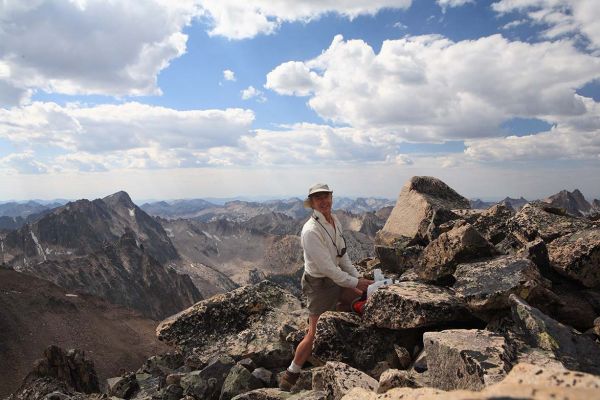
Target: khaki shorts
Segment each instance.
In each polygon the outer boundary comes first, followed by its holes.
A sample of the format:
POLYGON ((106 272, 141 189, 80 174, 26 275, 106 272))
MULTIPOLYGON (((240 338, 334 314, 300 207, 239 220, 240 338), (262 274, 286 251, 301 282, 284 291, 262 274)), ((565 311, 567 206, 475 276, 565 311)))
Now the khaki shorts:
POLYGON ((304 273, 302 277, 301 284, 302 290, 307 300, 307 307, 309 311, 309 315, 319 315, 327 311, 335 311, 342 288, 336 284, 329 278, 316 278, 304 273))

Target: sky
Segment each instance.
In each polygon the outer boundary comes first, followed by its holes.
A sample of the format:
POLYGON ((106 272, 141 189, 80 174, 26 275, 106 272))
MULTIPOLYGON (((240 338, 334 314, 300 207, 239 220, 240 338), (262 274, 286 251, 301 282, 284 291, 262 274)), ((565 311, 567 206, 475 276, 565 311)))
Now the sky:
POLYGON ((302 197, 314 182, 328 182, 336 195, 396 198, 403 184, 414 175, 435 175, 466 197, 488 199, 509 197, 543 198, 564 189, 580 189, 589 200, 600 197, 600 8, 597 0, 245 0, 3 0, 0 4, 0 200, 100 198, 123 189, 135 200, 247 196, 302 197))

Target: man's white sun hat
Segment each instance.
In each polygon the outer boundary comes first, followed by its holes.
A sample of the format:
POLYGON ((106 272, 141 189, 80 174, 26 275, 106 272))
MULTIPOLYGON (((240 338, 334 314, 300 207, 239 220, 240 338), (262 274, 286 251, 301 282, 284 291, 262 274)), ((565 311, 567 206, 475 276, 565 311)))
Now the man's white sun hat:
POLYGON ((311 208, 310 200, 310 196, 315 194, 318 193, 324 192, 329 193, 333 193, 333 191, 329 188, 328 184, 318 183, 309 188, 308 195, 306 199, 304 200, 303 204, 305 208, 311 208))

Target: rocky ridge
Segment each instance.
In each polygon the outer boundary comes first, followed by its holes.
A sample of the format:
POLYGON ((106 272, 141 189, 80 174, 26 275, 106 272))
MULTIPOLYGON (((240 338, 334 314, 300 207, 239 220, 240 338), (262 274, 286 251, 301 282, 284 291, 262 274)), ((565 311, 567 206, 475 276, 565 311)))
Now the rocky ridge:
MULTIPOLYGON (((155 356, 137 370, 112 379, 108 395, 139 399, 371 399, 434 399, 561 398, 590 399, 600 394, 600 286, 595 280, 600 249, 594 241, 600 226, 592 220, 574 217, 547 204, 530 203, 517 212, 501 205, 488 212, 456 210, 468 207, 468 201, 439 180, 429 177, 414 177, 403 188, 396 205, 378 238, 377 254, 387 256, 361 263, 362 271, 369 276, 376 267, 401 281, 378 289, 366 302, 363 314, 325 313, 319 321, 313 356, 291 394, 274 389, 276 377, 289 364, 293 350, 304 334, 306 313, 298 299, 268 280, 204 300, 162 322, 157 329, 157 337, 175 347, 176 355, 155 356), (590 311, 574 313, 575 309, 590 311)), ((31 382, 14 394, 13 399, 39 398, 49 394, 31 382)), ((56 383, 56 377, 46 377, 40 378, 56 383)), ((80 391, 75 395, 90 398, 80 391)))

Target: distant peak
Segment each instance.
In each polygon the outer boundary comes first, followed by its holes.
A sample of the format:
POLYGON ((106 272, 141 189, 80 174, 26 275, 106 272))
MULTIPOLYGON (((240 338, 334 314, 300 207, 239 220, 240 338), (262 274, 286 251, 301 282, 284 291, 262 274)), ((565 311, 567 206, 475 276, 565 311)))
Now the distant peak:
POLYGON ((131 207, 135 206, 127 192, 123 191, 120 191, 108 196, 103 199, 106 202, 113 204, 118 204, 130 207, 131 207))

